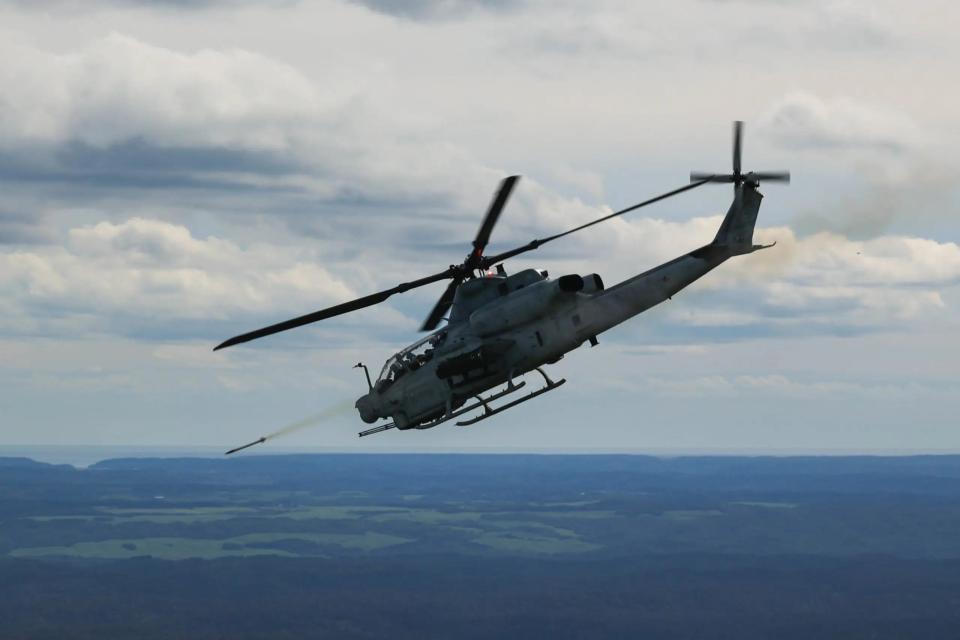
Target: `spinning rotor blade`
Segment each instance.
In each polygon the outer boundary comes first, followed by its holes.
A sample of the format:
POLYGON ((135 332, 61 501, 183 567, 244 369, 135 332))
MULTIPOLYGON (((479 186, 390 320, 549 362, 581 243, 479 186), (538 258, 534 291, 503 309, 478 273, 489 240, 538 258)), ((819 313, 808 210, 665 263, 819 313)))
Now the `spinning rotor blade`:
POLYGON ((541 239, 536 239, 525 245, 493 256, 483 258, 481 264, 484 269, 515 256, 538 248, 544 244, 563 237, 613 218, 679 194, 713 181, 716 176, 708 175, 692 183, 626 208, 584 224, 564 232, 541 239))
POLYGON ((452 305, 456 290, 463 281, 473 270, 481 268, 483 260, 483 252, 489 241, 492 231, 498 220, 513 189, 520 177, 515 175, 505 178, 502 182, 490 205, 473 242, 473 249, 468 255, 459 269, 459 273, 448 286, 422 324, 420 331, 429 331, 434 329, 452 305))
POLYGON ((745 183, 755 186, 764 181, 780 181, 789 183, 791 174, 787 171, 742 172, 742 143, 743 121, 735 121, 733 131, 732 174, 711 174, 703 172, 691 172, 690 177, 691 182, 706 180, 711 182, 732 183, 737 187, 745 183))
POLYGON ((718 175, 704 172, 690 172, 690 181, 693 182, 705 181, 723 183, 733 182, 734 180, 733 176, 729 174, 718 175))
POLYGON ((489 241, 493 229, 516 183, 520 177, 515 175, 508 177, 502 181, 498 190, 486 214, 473 242, 473 250, 471 257, 479 258, 489 241))
POLYGON ((733 168, 733 174, 738 177, 741 173, 741 160, 742 134, 743 122, 738 120, 734 122, 733 160, 732 164, 733 168))
POLYGON ((421 331, 433 331, 451 306, 453 302, 456 290, 463 281, 464 277, 461 275, 454 278, 449 284, 425 320, 420 328, 421 331))
POLYGON ((479 268, 482 260, 482 253, 488 242, 493 229, 519 177, 511 176, 502 181, 473 242, 473 248, 462 265, 452 265, 445 271, 410 282, 347 302, 230 338, 214 348, 214 351, 260 338, 381 303, 394 294, 400 293, 445 279, 453 279, 423 324, 423 330, 434 329, 451 305, 456 289, 468 274, 479 268))
POLYGON ((790 183, 791 175, 789 171, 766 171, 764 172, 751 172, 746 175, 756 181, 780 181, 790 183))
POLYGON ((291 329, 377 304, 384 301, 395 293, 400 293, 438 281, 453 277, 458 277, 459 269, 452 267, 442 272, 406 283, 402 283, 395 287, 321 310, 230 338, 214 348, 214 351, 291 329))
POLYGON ((482 253, 488 242, 492 231, 519 177, 512 175, 503 181, 483 221, 473 244, 474 248, 462 265, 452 265, 444 271, 347 302, 233 337, 215 347, 214 351, 253 340, 381 303, 396 293, 400 293, 445 279, 452 279, 422 325, 421 330, 433 330, 452 304, 457 288, 475 270, 484 270, 509 258, 538 248, 542 245, 613 218, 725 177, 707 174, 692 183, 558 234, 534 240, 523 246, 489 257, 484 257, 482 253))

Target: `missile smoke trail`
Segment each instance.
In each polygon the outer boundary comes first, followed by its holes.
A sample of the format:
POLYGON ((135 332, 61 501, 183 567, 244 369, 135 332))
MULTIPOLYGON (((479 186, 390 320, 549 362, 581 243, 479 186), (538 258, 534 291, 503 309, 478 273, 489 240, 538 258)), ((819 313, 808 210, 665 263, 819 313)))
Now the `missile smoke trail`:
POLYGON ((343 414, 349 411, 353 408, 353 403, 349 400, 345 400, 319 413, 288 425, 256 440, 248 444, 227 451, 225 455, 228 455, 261 443, 302 430, 343 414))
POLYGON ((270 440, 278 437, 287 435, 320 423, 329 419, 340 416, 349 411, 353 408, 353 402, 349 400, 345 400, 319 413, 288 425, 263 437, 267 440, 270 440))

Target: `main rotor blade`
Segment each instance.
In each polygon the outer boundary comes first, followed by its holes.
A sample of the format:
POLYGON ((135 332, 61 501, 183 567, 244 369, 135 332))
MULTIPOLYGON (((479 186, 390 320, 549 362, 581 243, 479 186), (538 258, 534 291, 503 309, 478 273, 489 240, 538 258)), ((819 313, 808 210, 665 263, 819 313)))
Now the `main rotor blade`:
POLYGON ((758 181, 781 181, 789 183, 791 178, 791 175, 789 171, 764 171, 762 172, 750 172, 749 176, 758 181))
POLYGON ((402 283, 395 287, 292 319, 233 337, 215 347, 214 351, 319 321, 374 305, 384 301, 395 293, 403 292, 441 280, 453 277, 458 277, 459 269, 450 268, 442 272, 406 283, 402 283))
POLYGON ((663 194, 597 219, 564 232, 541 239, 536 239, 525 245, 493 256, 483 258, 481 265, 485 269, 514 256, 536 249, 547 243, 621 215, 693 189, 712 181, 715 176, 709 175, 697 181, 663 194))
POLYGON ((440 321, 451 306, 453 302, 456 290, 463 281, 463 276, 461 275, 454 278, 449 284, 433 308, 430 312, 420 328, 421 331, 431 331, 436 328, 440 321))
POLYGON ((719 175, 705 172, 694 172, 696 171, 690 173, 690 182, 696 182, 706 180, 712 182, 725 183, 734 182, 735 179, 733 175, 729 174, 723 174, 719 175))
POLYGON ((742 139, 742 134, 743 122, 738 120, 734 122, 733 160, 733 174, 738 176, 741 172, 741 161, 742 139))
POLYGON ((474 251, 473 255, 480 256, 488 243, 492 231, 516 183, 520 177, 515 175, 508 177, 501 182, 499 189, 490 205, 483 221, 473 242, 474 251))

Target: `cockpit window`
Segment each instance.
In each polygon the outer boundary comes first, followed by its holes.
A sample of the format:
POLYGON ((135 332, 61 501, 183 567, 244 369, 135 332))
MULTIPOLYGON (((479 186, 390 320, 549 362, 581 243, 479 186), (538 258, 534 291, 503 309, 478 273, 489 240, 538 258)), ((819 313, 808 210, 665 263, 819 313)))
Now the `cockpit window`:
POLYGON ((425 338, 399 352, 386 361, 375 386, 380 392, 408 372, 418 369, 433 358, 436 348, 443 344, 446 338, 446 331, 442 331, 425 338))

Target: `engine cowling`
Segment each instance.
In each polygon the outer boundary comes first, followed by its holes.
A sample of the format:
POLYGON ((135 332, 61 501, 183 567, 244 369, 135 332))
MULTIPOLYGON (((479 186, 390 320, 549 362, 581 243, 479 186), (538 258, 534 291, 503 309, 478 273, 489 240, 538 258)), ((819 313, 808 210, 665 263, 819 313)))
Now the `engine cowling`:
POLYGON ((583 288, 583 293, 598 293, 603 291, 605 287, 602 279, 599 274, 594 273, 583 276, 584 285, 583 288))
POLYGON ((570 275, 561 276, 556 282, 558 288, 561 292, 568 293, 575 293, 583 290, 584 286, 584 280, 580 275, 572 274, 570 275))
POLYGON ((499 302, 485 306, 471 314, 469 320, 472 329, 480 336, 491 335, 527 323, 549 312, 551 308, 569 297, 583 290, 585 283, 582 277, 576 274, 563 276, 553 281, 542 281, 510 294, 499 302))

